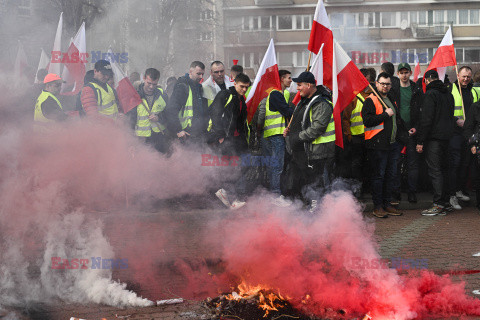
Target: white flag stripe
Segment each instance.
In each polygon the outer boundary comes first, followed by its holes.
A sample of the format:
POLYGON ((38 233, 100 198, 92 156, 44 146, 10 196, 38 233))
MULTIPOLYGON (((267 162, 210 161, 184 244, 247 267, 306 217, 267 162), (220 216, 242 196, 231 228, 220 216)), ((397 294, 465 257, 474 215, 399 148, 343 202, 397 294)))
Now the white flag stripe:
POLYGON ((329 20, 324 4, 322 0, 319 0, 317 5, 314 17, 314 21, 316 21, 318 22, 329 29, 331 29, 330 21, 329 20))
POLYGON ((269 46, 263 59, 259 69, 257 73, 253 84, 249 94, 246 102, 249 102, 253 97, 257 87, 262 77, 265 73, 267 69, 277 64, 273 39, 271 39, 270 42, 269 46))

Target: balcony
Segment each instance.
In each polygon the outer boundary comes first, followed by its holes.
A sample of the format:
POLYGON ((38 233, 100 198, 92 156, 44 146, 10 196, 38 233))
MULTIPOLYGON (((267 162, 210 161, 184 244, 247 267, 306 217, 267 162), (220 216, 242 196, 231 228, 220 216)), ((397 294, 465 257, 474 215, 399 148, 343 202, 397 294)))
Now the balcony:
POLYGON ((415 23, 411 23, 411 27, 412 33, 414 38, 418 39, 422 39, 437 38, 444 35, 450 26, 450 24, 440 24, 428 26, 419 26, 415 23))
POLYGON ((292 4, 295 2, 292 0, 255 0, 255 5, 260 6, 280 5, 285 5, 292 4))
POLYGON ((271 38, 276 38, 276 30, 262 30, 252 31, 232 30, 228 30, 225 34, 225 44, 234 44, 232 45, 241 44, 245 45, 256 44, 268 44, 271 38))

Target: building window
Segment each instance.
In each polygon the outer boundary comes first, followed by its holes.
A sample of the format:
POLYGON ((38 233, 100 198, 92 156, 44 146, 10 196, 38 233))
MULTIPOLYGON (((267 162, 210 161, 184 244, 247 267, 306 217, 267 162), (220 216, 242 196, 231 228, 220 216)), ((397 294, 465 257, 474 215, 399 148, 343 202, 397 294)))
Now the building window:
POLYGON ((464 50, 465 58, 465 62, 480 62, 480 49, 476 48, 465 48, 464 50))
POLYGON ((280 15, 282 16, 277 16, 277 20, 278 30, 292 30, 293 26, 292 20, 292 16, 290 15, 280 15))
POLYGON ((427 11, 422 11, 418 12, 418 24, 421 25, 427 25, 427 11))
POLYGON ((464 48, 458 48, 456 49, 455 50, 455 51, 457 63, 459 62, 462 63, 464 62, 463 49, 464 48))
POLYGON ((269 16, 262 16, 261 18, 260 16, 261 29, 264 30, 271 30, 271 17, 269 16))
POLYGON ((381 15, 381 26, 384 27, 393 27, 397 26, 397 16, 396 12, 382 12, 381 15))
POLYGON ((201 20, 212 20, 213 18, 213 10, 205 10, 201 12, 201 20))
POLYGON ((211 31, 207 31, 209 32, 200 32, 199 36, 199 40, 202 41, 212 41, 213 37, 213 32, 211 31))
POLYGON ((468 24, 468 10, 459 10, 459 23, 460 25, 464 25, 468 24))
MULTIPOLYGON (((420 49, 417 49, 416 51, 416 55, 420 63, 424 64, 428 63, 428 49, 424 48, 420 49)), ((416 64, 416 61, 415 62, 416 64)))
POLYGON ((300 30, 307 30, 311 29, 311 23, 313 19, 313 16, 311 15, 299 15, 295 16, 295 29, 300 30))
POLYGON ((445 16, 444 10, 435 10, 434 13, 435 20, 434 23, 437 24, 444 24, 445 19, 444 18, 444 14, 445 16))
POLYGON ((31 14, 31 1, 29 0, 18 0, 17 2, 18 6, 17 8, 17 12, 19 16, 30 16, 31 14))
POLYGON ((474 10, 470 10, 470 24, 476 25, 479 24, 479 10, 477 9, 472 9, 474 10))
POLYGON ((457 10, 448 10, 447 13, 447 22, 448 24, 452 24, 456 25, 457 23, 457 10))
POLYGON ((342 13, 334 13, 330 15, 330 19, 331 25, 333 28, 337 28, 344 25, 344 14, 342 13))
POLYGON ((279 66, 284 66, 282 67, 289 66, 293 66, 293 52, 279 52, 278 55, 278 62, 279 66))

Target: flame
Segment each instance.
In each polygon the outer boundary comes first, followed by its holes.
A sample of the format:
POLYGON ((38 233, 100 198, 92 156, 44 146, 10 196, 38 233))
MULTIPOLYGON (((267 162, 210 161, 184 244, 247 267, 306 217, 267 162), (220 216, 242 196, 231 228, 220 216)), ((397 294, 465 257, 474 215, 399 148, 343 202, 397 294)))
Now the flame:
POLYGON ((237 286, 238 293, 234 291, 230 294, 226 296, 226 299, 230 300, 251 299, 257 297, 259 302, 257 306, 265 311, 264 318, 272 311, 278 311, 278 308, 284 307, 281 303, 289 300, 288 296, 285 298, 276 290, 274 290, 266 286, 262 285, 258 285, 254 286, 248 284, 244 281, 237 286), (273 292, 276 291, 278 293, 273 292))

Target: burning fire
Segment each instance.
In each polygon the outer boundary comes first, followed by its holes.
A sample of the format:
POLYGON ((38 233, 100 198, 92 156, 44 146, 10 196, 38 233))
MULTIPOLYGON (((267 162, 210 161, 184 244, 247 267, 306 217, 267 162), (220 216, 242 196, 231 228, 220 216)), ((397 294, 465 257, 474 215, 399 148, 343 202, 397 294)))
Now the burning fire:
POLYGON ((237 286, 238 292, 234 291, 232 293, 225 296, 227 300, 233 300, 238 301, 242 299, 249 300, 255 299, 258 300, 258 307, 265 311, 264 318, 272 311, 278 311, 283 308, 284 308, 285 304, 289 299, 288 297, 284 298, 279 292, 275 293, 276 290, 272 290, 266 286, 260 285, 253 286, 248 284, 244 280, 237 286))

